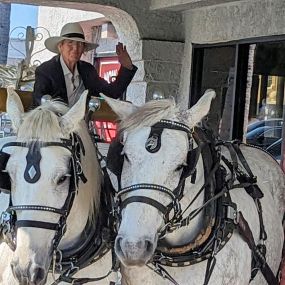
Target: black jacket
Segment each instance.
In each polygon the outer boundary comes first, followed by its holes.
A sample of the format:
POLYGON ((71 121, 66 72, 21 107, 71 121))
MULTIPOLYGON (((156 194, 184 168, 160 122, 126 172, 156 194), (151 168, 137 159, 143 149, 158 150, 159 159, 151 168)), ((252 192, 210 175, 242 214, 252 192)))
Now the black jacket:
MULTIPOLYGON (((58 55, 40 65, 35 72, 35 81, 33 95, 33 105, 36 106, 41 104, 41 97, 47 94, 52 96, 52 98, 58 98, 62 100, 66 103, 68 103, 64 74, 60 62, 60 56, 58 55)), ((116 81, 110 84, 99 76, 94 66, 84 61, 79 61, 77 65, 78 71, 83 81, 85 88, 89 90, 88 96, 99 96, 99 92, 113 98, 119 98, 124 92, 134 76, 137 69, 136 65, 130 70, 121 66, 116 81)))

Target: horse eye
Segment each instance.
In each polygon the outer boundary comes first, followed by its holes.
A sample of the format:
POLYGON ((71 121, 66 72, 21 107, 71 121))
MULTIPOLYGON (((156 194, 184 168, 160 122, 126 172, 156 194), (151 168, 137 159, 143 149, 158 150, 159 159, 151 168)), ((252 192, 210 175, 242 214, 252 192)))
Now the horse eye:
POLYGON ((58 186, 59 185, 65 182, 67 178, 68 177, 71 175, 64 175, 62 176, 61 176, 57 182, 58 186))
POLYGON ((186 166, 188 165, 185 163, 179 165, 178 166, 175 170, 175 171, 179 171, 186 166))
POLYGON ((175 171, 179 171, 185 166, 181 164, 182 165, 178 165, 178 166, 175 170, 175 171))

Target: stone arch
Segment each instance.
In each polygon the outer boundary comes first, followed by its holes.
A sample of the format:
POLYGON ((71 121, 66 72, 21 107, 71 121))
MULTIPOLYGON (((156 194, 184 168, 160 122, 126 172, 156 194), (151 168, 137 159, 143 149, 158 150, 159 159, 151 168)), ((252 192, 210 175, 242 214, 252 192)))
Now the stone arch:
POLYGON ((127 45, 130 54, 134 62, 138 66, 138 70, 132 82, 128 88, 127 95, 127 99, 132 101, 137 104, 141 104, 152 97, 153 92, 159 90, 163 92, 166 97, 173 96, 179 100, 179 88, 181 67, 184 45, 184 24, 182 14, 177 12, 169 11, 155 11, 150 9, 150 1, 132 0, 97 0, 96 3, 92 3, 93 0, 84 0, 79 3, 79 0, 69 1, 70 2, 60 1, 30 0, 5 0, 3 1, 38 5, 76 9, 101 13, 114 25, 120 41, 127 45))
MULTIPOLYGON (((98 4, 91 3, 56 1, 50 1, 50 2, 39 0, 23 0, 21 1, 17 1, 18 3, 27 4, 32 4, 40 6, 46 6, 67 8, 74 9, 83 10, 93 12, 97 12, 103 14, 106 18, 112 22, 117 32, 120 41, 122 41, 129 47, 129 51, 132 56, 138 56, 140 48, 140 36, 138 27, 133 17, 125 11, 119 8, 110 6, 106 6, 98 4)), ((15 1, 8 0, 7 2, 14 3, 15 1)))
MULTIPOLYGON (((97 12, 103 14, 107 19, 111 21, 115 28, 118 35, 120 41, 124 42, 128 47, 129 52, 132 57, 136 60, 140 59, 137 57, 141 48, 140 45, 140 37, 139 30, 135 21, 127 12, 116 7, 102 5, 90 3, 66 2, 62 1, 60 2, 53 2, 56 6, 60 6, 64 8, 68 8, 82 10, 97 12)), ((36 1, 37 5, 41 5, 41 1, 36 1)))

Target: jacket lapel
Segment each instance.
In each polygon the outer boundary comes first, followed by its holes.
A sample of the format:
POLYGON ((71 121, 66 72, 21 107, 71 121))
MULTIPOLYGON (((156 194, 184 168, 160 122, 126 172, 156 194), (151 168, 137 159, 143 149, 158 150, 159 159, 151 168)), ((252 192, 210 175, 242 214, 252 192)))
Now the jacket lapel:
POLYGON ((84 73, 84 68, 83 70, 81 62, 80 60, 77 64, 78 71, 80 75, 82 80, 85 87, 86 89, 87 87, 85 86, 88 86, 87 82, 88 78, 88 75, 85 71, 84 73))
POLYGON ((59 92, 60 92, 60 96, 67 104, 68 102, 67 94, 67 90, 66 88, 64 74, 61 66, 60 59, 60 55, 58 55, 54 57, 56 63, 55 66, 55 73, 58 78, 57 80, 58 84, 59 92))

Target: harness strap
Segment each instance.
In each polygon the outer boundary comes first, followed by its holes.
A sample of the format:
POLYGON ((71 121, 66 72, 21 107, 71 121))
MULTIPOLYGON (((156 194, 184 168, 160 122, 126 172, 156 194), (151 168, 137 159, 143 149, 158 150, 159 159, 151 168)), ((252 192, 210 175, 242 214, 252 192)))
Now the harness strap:
POLYGON ((129 197, 122 201, 121 205, 121 209, 125 208, 128 204, 136 202, 140 203, 144 203, 152 206, 157 209, 165 216, 168 212, 168 208, 164 206, 164 205, 153 199, 145 196, 131 196, 133 197, 129 197))
POLYGON ((250 249, 252 252, 254 257, 257 261, 261 263, 261 265, 260 269, 262 273, 268 284, 273 285, 278 285, 279 283, 271 269, 266 261, 265 257, 263 255, 255 244, 252 232, 247 222, 243 216, 241 212, 239 212, 239 215, 237 227, 239 233, 247 244, 250 249))
MULTIPOLYGON (((265 230, 263 218, 262 213, 262 207, 259 199, 260 199, 264 196, 261 190, 257 184, 257 178, 253 174, 239 146, 240 142, 236 141, 231 144, 226 146, 231 148, 229 150, 231 154, 231 158, 237 161, 237 157, 247 173, 248 174, 245 173, 237 166, 235 170, 238 181, 242 184, 239 185, 244 188, 249 195, 253 198, 256 204, 260 222, 260 239, 262 240, 266 240, 267 238, 267 234, 265 230)), ((223 157, 223 160, 229 168, 229 166, 230 162, 228 161, 223 157)))
POLYGON ((241 143, 238 141, 234 141, 232 144, 233 147, 238 156, 239 159, 241 163, 251 178, 256 181, 256 176, 254 176, 244 156, 240 149, 239 144, 241 143))
MULTIPOLYGON (((40 146, 42 147, 57 146, 65 148, 69 150, 70 150, 71 142, 70 140, 66 139, 63 140, 63 142, 41 142, 40 146)), ((29 144, 24 142, 8 142, 2 146, 1 150, 1 152, 4 148, 13 146, 24 147, 29 147, 29 144)))
POLYGON ((60 283, 58 282, 64 282, 69 283, 75 285, 81 285, 86 283, 95 282, 102 280, 108 277, 113 271, 111 270, 106 274, 100 277, 92 278, 72 278, 72 274, 73 276, 78 270, 73 271, 75 272, 70 272, 68 276, 64 275, 61 275, 58 279, 54 281, 51 285, 56 285, 60 283))
POLYGON ((57 231, 59 230, 60 226, 58 223, 54 223, 38 221, 26 220, 18 220, 20 221, 16 221, 15 224, 17 228, 24 227, 30 227, 46 229, 57 231))
POLYGON ((60 209, 52 207, 47 206, 31 205, 19 205, 17 206, 10 206, 8 209, 8 211, 17 211, 26 210, 39 211, 43 211, 55 213, 61 215, 63 215, 67 212, 63 209, 60 209))
POLYGON ((177 285, 179 285, 175 279, 167 272, 167 270, 162 267, 159 263, 155 262, 153 262, 154 267, 152 267, 148 264, 147 263, 147 267, 153 271, 164 279, 169 280, 172 284, 177 285))
POLYGON ((216 264, 216 260, 215 256, 212 255, 209 259, 208 258, 207 265, 205 275, 205 277, 203 285, 207 285, 209 283, 211 275, 212 275, 214 268, 216 264))
POLYGON ((159 191, 166 194, 170 196, 172 200, 175 200, 176 198, 172 191, 169 189, 163 186, 154 184, 144 183, 139 183, 141 184, 137 184, 126 187, 122 189, 118 192, 118 196, 122 196, 124 194, 128 193, 132 191, 144 189, 155 190, 159 191))

